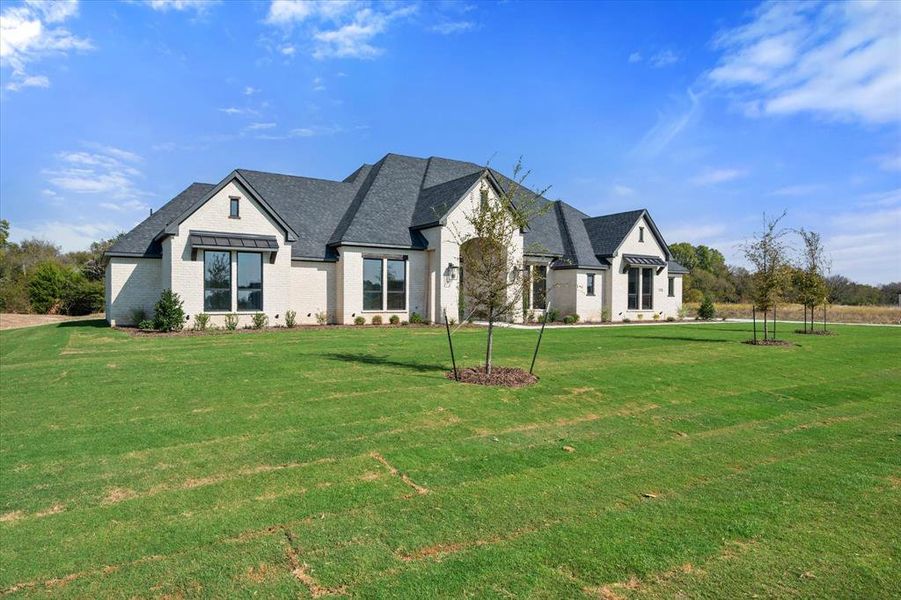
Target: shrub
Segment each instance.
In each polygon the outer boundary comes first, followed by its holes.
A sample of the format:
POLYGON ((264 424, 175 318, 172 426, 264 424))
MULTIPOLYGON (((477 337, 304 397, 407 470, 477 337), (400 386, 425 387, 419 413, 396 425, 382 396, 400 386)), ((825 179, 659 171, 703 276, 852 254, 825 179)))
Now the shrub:
POLYGON ((687 315, 688 314, 688 310, 686 306, 682 305, 680 305, 679 310, 678 308, 677 315, 679 320, 683 320, 687 315))
POLYGON ((400 323, 400 319, 398 315, 391 315, 389 319, 389 323, 393 325, 397 325, 400 323))
POLYGON ((714 304, 713 303, 709 296, 705 296, 699 307, 697 313, 698 318, 704 320, 710 320, 714 318, 716 313, 714 304))
POLYGON ((610 310, 607 308, 603 308, 601 312, 601 321, 604 322, 609 322, 610 320, 610 310))
POLYGON ((4 280, 0 288, 0 312, 17 313, 26 313, 32 310, 29 295, 28 283, 25 277, 18 277, 10 276, 4 280))
POLYGON ((644 318, 644 314, 642 313, 638 313, 636 316, 638 320, 643 320, 644 318))
POLYGON ((138 322, 137 327, 142 330, 153 330, 155 329, 153 320, 145 319, 138 322))
POLYGON ((358 326, 361 326, 365 324, 365 318, 362 316, 356 316, 354 320, 354 324, 358 326))
POLYGON ((381 315, 374 315, 371 319, 371 324, 374 325, 382 325, 383 323, 383 319, 381 315))
POLYGON ((328 324, 328 313, 325 311, 321 311, 316 313, 315 317, 318 325, 324 325, 328 324))
POLYGON ((573 324, 576 322, 573 316, 571 315, 566 315, 563 319, 563 323, 569 325, 573 324))
POLYGON ((576 323, 580 321, 580 316, 576 313, 574 313, 570 315, 572 318, 574 323, 576 323))
POLYGON ((264 329, 268 324, 268 317, 265 313, 257 312, 252 315, 252 325, 253 329, 264 329))
POLYGON ((661 314, 659 313, 654 313, 653 316, 653 320, 658 321, 660 320, 661 316, 661 314))
POLYGON ((237 314, 231 313, 225 315, 224 325, 226 330, 233 331, 237 329, 238 322, 238 318, 237 314))
POLYGON ((136 325, 148 320, 146 312, 143 308, 138 308, 131 311, 132 323, 136 324, 136 325))
POLYGON ((62 306, 63 293, 70 275, 57 263, 49 262, 39 264, 28 283, 28 294, 32 309, 36 312, 41 314, 58 313, 62 306))
POLYGON ((292 310, 287 310, 285 314, 285 326, 288 328, 294 328, 296 325, 296 311, 292 310))
POLYGON ((412 312, 409 319, 410 324, 422 324, 425 322, 422 316, 418 313, 416 312, 412 312))
POLYGON ((91 314, 103 310, 105 292, 103 282, 87 280, 80 272, 72 272, 67 279, 62 296, 61 309, 63 313, 75 316, 91 314))
POLYGON ((667 322, 674 322, 675 320, 676 319, 672 316, 667 316, 666 319, 667 322))
POLYGON ((195 316, 193 328, 196 331, 206 331, 209 325, 210 321, 210 315, 206 313, 199 313, 195 316))
POLYGON ((185 319, 183 304, 179 296, 170 289, 165 289, 161 294, 160 298, 155 305, 154 314, 154 328, 162 331, 179 331, 183 328, 185 319))
POLYGON ((556 309, 552 309, 547 311, 545 316, 548 322, 554 322, 559 321, 559 313, 556 309))
POLYGON ((631 319, 627 317, 626 317, 622 319, 623 324, 624 323, 630 323, 631 321, 631 319))

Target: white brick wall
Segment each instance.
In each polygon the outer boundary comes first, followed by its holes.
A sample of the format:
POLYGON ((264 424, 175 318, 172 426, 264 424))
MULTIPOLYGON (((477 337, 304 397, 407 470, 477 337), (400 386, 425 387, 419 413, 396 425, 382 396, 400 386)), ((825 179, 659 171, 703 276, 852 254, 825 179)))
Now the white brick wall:
POLYGON ((635 321, 640 313, 644 320, 652 320, 654 313, 661 313, 661 319, 671 316, 676 316, 681 305, 681 276, 676 276, 676 292, 673 298, 667 297, 668 271, 665 267, 659 275, 654 271, 653 310, 628 310, 628 273, 623 271, 622 254, 653 255, 665 260, 665 250, 660 246, 644 218, 637 222, 624 241, 617 256, 613 258, 608 284, 611 288, 609 298, 612 319, 617 321, 627 317, 635 321), (644 242, 639 241, 640 236, 639 227, 644 227, 644 242))
POLYGON ((403 320, 408 320, 411 313, 415 312, 427 319, 427 300, 429 261, 428 253, 424 251, 398 250, 373 247, 362 247, 340 246, 338 250, 340 258, 337 267, 341 274, 340 280, 341 290, 339 296, 343 297, 343 311, 339 311, 339 323, 352 324, 356 316, 363 316, 369 324, 372 316, 381 315, 386 324, 391 315, 397 315, 403 320), (397 311, 363 311, 363 259, 364 255, 400 258, 407 255, 407 310, 397 311))
MULTIPOLYGON (((210 312, 212 322, 218 326, 222 325, 227 311, 216 313, 204 310, 204 295, 203 288, 204 270, 203 251, 198 252, 194 261, 189 241, 189 230, 196 230, 261 235, 275 235, 280 244, 274 264, 269 263, 269 253, 263 254, 263 311, 269 316, 269 325, 284 324, 284 313, 290 306, 290 292, 292 279, 290 249, 284 230, 271 218, 263 210, 237 182, 232 181, 179 225, 178 235, 166 239, 163 258, 171 256, 171 275, 168 280, 164 277, 163 285, 178 293, 184 303, 185 313, 190 316, 188 327, 193 321, 194 315, 201 312, 210 312), (229 197, 238 197, 240 201, 240 219, 229 218, 229 197)), ((233 299, 231 304, 236 308, 236 283, 237 277, 236 256, 232 254, 233 299)), ((239 315, 239 327, 250 324, 253 311, 243 312, 236 311, 239 315)))
POLYGON ((329 323, 337 322, 336 292, 337 288, 336 277, 336 262, 302 261, 294 260, 290 269, 291 279, 288 307, 297 313, 297 324, 317 324, 317 313, 325 312, 329 323))
POLYGON ((158 299, 162 290, 161 281, 161 259, 111 257, 106 272, 106 318, 110 325, 134 325, 133 311, 143 308, 148 318, 152 318, 154 305, 158 299))

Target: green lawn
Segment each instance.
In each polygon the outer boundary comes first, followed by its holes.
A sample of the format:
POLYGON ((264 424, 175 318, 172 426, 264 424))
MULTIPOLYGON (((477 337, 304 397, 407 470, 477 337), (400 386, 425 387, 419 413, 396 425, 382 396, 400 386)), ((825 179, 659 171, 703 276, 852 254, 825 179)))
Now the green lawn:
MULTIPOLYGON (((748 347, 749 326, 730 324, 548 330, 537 370, 542 380, 531 388, 512 390, 454 384, 442 374, 449 365, 443 328, 309 329, 252 334, 138 338, 85 322, 0 333, 0 478, 0 595, 87 597, 312 596, 337 593, 366 597, 672 597, 681 591, 689 597, 901 597, 901 329, 839 326, 835 337, 785 335, 799 345, 789 348, 748 347)), ((501 330, 496 337, 498 363, 527 368, 536 332, 501 330)), ((484 330, 460 330, 454 343, 470 365, 481 356, 484 330)))

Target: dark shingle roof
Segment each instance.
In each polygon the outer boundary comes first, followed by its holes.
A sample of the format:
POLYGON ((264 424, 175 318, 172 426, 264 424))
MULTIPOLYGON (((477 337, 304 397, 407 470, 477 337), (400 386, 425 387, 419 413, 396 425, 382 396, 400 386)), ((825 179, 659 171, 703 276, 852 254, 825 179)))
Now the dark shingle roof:
POLYGON ((161 243, 153 240, 166 225, 214 188, 214 184, 194 183, 187 188, 122 237, 106 253, 111 256, 132 256, 158 258, 162 256, 161 243))
POLYGON ((669 274, 688 274, 689 270, 677 262, 675 261, 667 261, 667 265, 669 274))
POLYGON ((642 209, 585 219, 585 228, 596 255, 605 257, 613 255, 626 236, 645 211, 642 209))
POLYGON ((270 204, 298 235, 297 241, 292 244, 292 258, 335 259, 335 252, 327 248, 328 241, 353 199, 362 178, 349 182, 342 182, 238 169, 240 173, 252 188, 270 204))
MULTIPOLYGON (((428 242, 418 229, 436 224, 485 173, 486 167, 474 163, 434 157, 425 158, 388 154, 373 165, 364 164, 341 182, 241 169, 235 172, 298 236, 292 247, 292 257, 334 261, 337 246, 351 243, 381 246, 425 248, 428 242)), ((528 197, 546 205, 547 210, 532 221, 525 233, 525 254, 555 257, 554 267, 604 268, 610 264, 604 257, 612 255, 644 210, 592 218, 562 201, 552 202, 531 190, 520 187, 513 202, 522 202, 528 197)), ((171 223, 186 216, 186 211, 215 188, 210 184, 193 184, 125 236, 111 249, 110 254, 160 257, 160 243, 152 241, 171 223)), ((491 178, 502 189, 509 190, 514 181, 489 167, 491 178)))

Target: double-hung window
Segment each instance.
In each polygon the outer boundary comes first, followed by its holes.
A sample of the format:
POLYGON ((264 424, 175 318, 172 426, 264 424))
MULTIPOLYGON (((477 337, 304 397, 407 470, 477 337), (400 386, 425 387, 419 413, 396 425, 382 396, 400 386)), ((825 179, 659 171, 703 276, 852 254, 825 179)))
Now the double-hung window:
POLYGON ((363 258, 363 311, 406 311, 406 260, 389 258, 363 258))
POLYGON ((543 265, 533 266, 532 293, 532 307, 535 309, 546 309, 546 290, 547 266, 543 265))
POLYGON ((587 296, 595 296, 595 274, 589 273, 587 276, 587 296))
POLYGON ((229 218, 236 219, 240 218, 240 199, 236 197, 230 197, 230 209, 229 218))
POLYGON ((670 297, 674 297, 675 295, 675 288, 674 284, 675 282, 675 278, 673 277, 668 277, 668 296, 670 297))
POLYGON ((642 269, 642 275, 641 306, 642 310, 653 310, 653 283, 654 269, 642 269))
POLYGON ((262 282, 263 270, 262 253, 237 252, 237 265, 238 269, 237 280, 237 306, 239 311, 260 311, 263 307, 263 287, 262 282))
POLYGON ((628 271, 628 310, 637 310, 639 307, 639 276, 640 268, 630 268, 628 271))
POLYGON ((226 251, 204 251, 204 311, 231 311, 231 253, 226 251))

